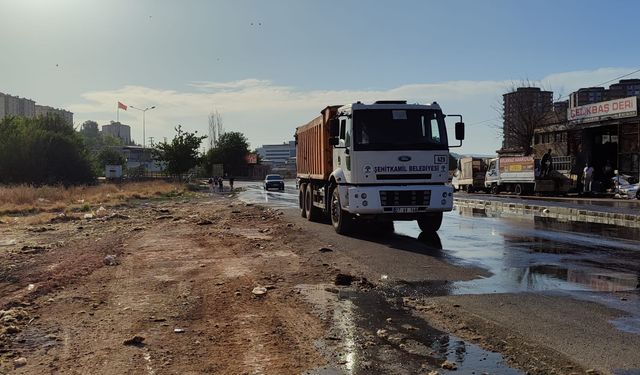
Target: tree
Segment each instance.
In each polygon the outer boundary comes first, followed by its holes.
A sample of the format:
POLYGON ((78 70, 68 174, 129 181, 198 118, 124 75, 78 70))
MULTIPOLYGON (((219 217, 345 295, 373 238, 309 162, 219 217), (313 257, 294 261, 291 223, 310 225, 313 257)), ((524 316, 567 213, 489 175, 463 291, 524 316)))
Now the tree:
POLYGON ((220 136, 224 133, 223 123, 222 118, 220 114, 216 109, 209 114, 209 149, 215 148, 218 140, 220 136))
POLYGON ((168 173, 179 177, 193 168, 199 163, 200 159, 198 151, 202 142, 208 136, 198 136, 196 131, 193 133, 183 131, 180 124, 175 129, 177 134, 170 143, 165 141, 157 143, 153 151, 155 157, 160 161, 164 162, 166 166, 165 168, 168 173))
POLYGON ((103 148, 97 155, 98 166, 102 169, 107 165, 125 165, 126 161, 123 155, 115 149, 111 148, 103 148))
POLYGON ((532 143, 535 129, 549 123, 553 114, 553 92, 544 90, 534 86, 530 82, 526 81, 517 86, 515 85, 504 95, 502 104, 498 107, 503 123, 500 129, 503 140, 502 150, 507 151, 523 153, 525 155, 530 155, 532 151, 532 143))
POLYGON ((207 171, 211 171, 211 166, 215 164, 223 164, 225 173, 232 175, 240 175, 246 165, 246 156, 249 152, 249 144, 247 139, 242 132, 228 132, 219 136, 215 148, 209 150, 205 156, 204 164, 207 171))
POLYGON ((59 116, 47 116, 34 119, 18 117, 6 118, 0 122, 0 183, 24 183, 37 185, 46 184, 79 184, 92 182, 94 178, 90 156, 82 137, 59 116))

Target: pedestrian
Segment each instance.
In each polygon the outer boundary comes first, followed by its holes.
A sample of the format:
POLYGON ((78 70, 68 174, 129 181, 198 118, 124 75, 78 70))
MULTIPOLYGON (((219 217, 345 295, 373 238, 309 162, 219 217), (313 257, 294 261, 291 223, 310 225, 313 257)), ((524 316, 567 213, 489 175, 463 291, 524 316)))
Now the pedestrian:
POLYGON ((583 172, 584 180, 584 191, 585 193, 589 193, 591 192, 593 176, 594 169, 593 168, 589 163, 587 163, 584 169, 584 174, 583 172))
POLYGON ((218 179, 218 183, 220 193, 221 191, 222 193, 224 189, 223 188, 223 179, 221 176, 218 179))
POLYGON ((541 161, 542 177, 548 177, 549 174, 551 170, 552 164, 552 158, 551 154, 552 150, 548 149, 547 153, 544 154, 541 161))
POLYGON ((214 178, 212 178, 210 177, 208 181, 209 189, 212 194, 214 191, 214 178))
POLYGON ((234 188, 234 177, 230 176, 228 178, 230 189, 232 192, 234 188))

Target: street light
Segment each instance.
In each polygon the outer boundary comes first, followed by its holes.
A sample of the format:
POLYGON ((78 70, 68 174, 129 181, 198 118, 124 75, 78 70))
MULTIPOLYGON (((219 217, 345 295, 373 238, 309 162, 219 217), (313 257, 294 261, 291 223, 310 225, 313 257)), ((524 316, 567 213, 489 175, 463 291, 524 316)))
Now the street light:
POLYGON ((146 136, 145 127, 145 115, 146 111, 157 108, 154 106, 148 107, 144 109, 138 108, 132 105, 131 105, 128 107, 141 111, 143 114, 143 149, 145 149, 146 136))

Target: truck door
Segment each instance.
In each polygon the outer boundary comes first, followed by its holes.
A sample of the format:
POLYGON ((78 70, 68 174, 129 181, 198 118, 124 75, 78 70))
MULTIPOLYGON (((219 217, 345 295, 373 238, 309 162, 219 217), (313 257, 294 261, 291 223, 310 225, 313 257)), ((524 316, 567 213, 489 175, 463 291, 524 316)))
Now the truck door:
POLYGON ((338 168, 341 168, 344 174, 346 182, 351 182, 352 156, 352 145, 351 119, 346 116, 340 116, 339 119, 340 127, 339 140, 339 144, 334 147, 333 160, 334 165, 338 168))
POLYGON ((498 167, 498 161, 496 158, 495 160, 491 160, 486 173, 486 183, 487 183, 499 180, 498 167))

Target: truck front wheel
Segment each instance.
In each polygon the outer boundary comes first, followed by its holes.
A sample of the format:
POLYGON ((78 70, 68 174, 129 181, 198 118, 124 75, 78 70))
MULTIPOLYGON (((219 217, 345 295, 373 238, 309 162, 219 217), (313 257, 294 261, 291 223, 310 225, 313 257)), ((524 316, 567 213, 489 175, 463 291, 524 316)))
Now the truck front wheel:
POLYGON ((439 230, 441 226, 443 217, 443 212, 438 212, 436 213, 432 213, 424 214, 420 216, 417 221, 420 228, 423 232, 435 232, 439 230))
POLYGON ((493 184, 491 188, 491 193, 494 195, 498 195, 500 192, 500 186, 497 185, 497 184, 493 184))
POLYGON ((351 232, 353 228, 353 220, 352 215, 344 211, 341 207, 338 187, 334 187, 332 194, 330 210, 331 221, 333 226, 335 230, 338 234, 347 234, 351 232))

